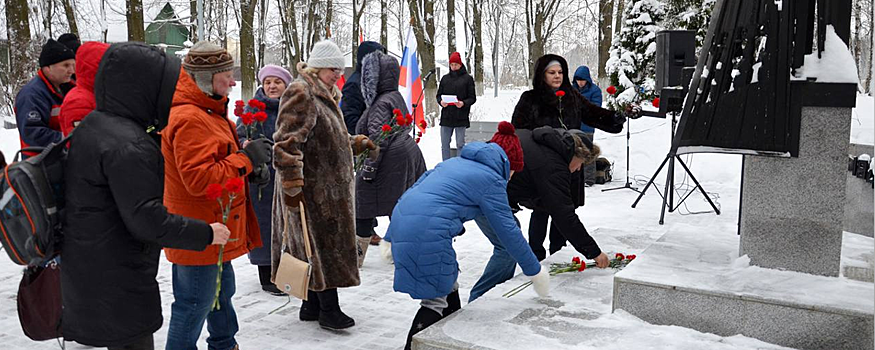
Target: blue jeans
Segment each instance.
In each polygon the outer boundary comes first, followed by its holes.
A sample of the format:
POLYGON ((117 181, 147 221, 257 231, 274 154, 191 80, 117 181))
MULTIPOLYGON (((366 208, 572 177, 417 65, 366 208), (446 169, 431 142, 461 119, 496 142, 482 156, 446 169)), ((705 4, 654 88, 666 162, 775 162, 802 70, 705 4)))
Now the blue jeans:
POLYGON ((465 144, 465 137, 466 127, 453 127, 441 126, 441 130, 442 160, 446 160, 451 158, 450 153, 450 141, 453 134, 455 131, 456 141, 456 146, 457 152, 461 152, 461 150, 465 144))
POLYGON ((206 320, 209 335, 207 342, 209 350, 231 350, 236 344, 235 335, 239 329, 237 318, 231 300, 236 290, 234 272, 231 262, 225 262, 223 268, 222 285, 219 297, 220 310, 213 310, 212 306, 215 295, 218 268, 215 264, 203 266, 191 266, 172 264, 172 277, 174 300, 172 304, 170 325, 167 338, 166 350, 197 350, 197 343, 206 320))
MULTIPOLYGON (((481 215, 475 218, 475 221, 483 233, 494 247, 493 253, 488 262, 481 277, 475 284, 471 291, 469 298, 468 303, 472 302, 497 285, 513 278, 517 262, 505 249, 499 239, 486 217, 481 215)), ((519 227, 519 222, 517 219, 517 224, 519 227)))

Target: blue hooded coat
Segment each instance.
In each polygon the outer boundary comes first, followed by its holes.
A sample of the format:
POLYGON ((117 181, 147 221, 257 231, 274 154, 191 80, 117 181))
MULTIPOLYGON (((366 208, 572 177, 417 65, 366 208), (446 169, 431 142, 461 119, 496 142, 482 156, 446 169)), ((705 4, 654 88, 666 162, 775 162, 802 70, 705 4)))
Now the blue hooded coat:
POLYGON ((399 200, 393 212, 392 219, 384 239, 392 243, 392 251, 395 263, 394 290, 408 294, 415 299, 430 299, 445 296, 451 293, 459 272, 458 262, 452 244, 453 238, 462 231, 463 223, 482 215, 486 217, 507 251, 520 265, 525 275, 532 276, 540 272, 540 265, 516 223, 508 202, 507 183, 510 177, 509 161, 505 153, 497 144, 475 142, 467 145, 461 150, 461 155, 443 162, 424 174, 399 200))
MULTIPOLYGON (((589 68, 582 65, 577 68, 574 74, 573 80, 586 80, 587 84, 582 88, 573 83, 581 95, 594 105, 601 107, 603 102, 601 90, 592 80, 589 68)), ((581 130, 587 133, 594 133, 594 128, 585 124, 581 124, 581 130)))

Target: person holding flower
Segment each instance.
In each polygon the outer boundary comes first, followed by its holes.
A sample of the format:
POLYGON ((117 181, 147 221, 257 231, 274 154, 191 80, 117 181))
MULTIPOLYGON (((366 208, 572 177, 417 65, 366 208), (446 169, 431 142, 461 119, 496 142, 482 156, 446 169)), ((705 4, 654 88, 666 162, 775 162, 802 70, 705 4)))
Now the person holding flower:
POLYGON ((227 217, 226 224, 231 232, 231 238, 223 247, 213 246, 199 253, 166 248, 165 255, 173 264, 172 271, 174 301, 172 305, 166 349, 195 349, 205 321, 210 335, 206 341, 210 349, 233 349, 236 345, 235 335, 239 329, 236 315, 231 299, 235 292, 235 277, 231 261, 260 246, 261 239, 249 189, 245 188, 230 205, 230 213, 223 215, 222 205, 208 196, 207 189, 213 184, 225 184, 232 179, 248 176, 256 168, 270 160, 270 143, 265 139, 257 139, 240 150, 234 123, 227 116, 228 95, 235 84, 232 73, 234 63, 231 55, 219 46, 202 40, 194 45, 184 59, 172 106, 168 125, 162 132, 161 139, 165 170, 164 201, 170 212, 208 221, 217 221, 227 217), (213 304, 219 289, 218 306, 213 304), (215 283, 218 276, 221 282, 221 289, 215 283))
POLYGON ((348 134, 339 105, 340 91, 335 84, 341 75, 345 60, 342 51, 330 39, 315 43, 307 61, 297 64, 298 78, 291 82, 281 98, 274 138, 274 165, 277 175, 275 187, 272 221, 272 273, 274 280, 281 255, 285 251, 304 262, 308 260, 305 252, 303 225, 307 225, 312 253, 308 298, 301 306, 299 317, 301 321, 317 321, 321 327, 329 329, 345 329, 355 325, 355 321, 344 313, 339 306, 337 288, 352 287, 360 284, 355 245, 355 217, 353 197, 353 156, 368 150, 375 156, 379 154, 377 146, 364 135, 352 136, 348 134), (306 213, 304 222, 299 212, 303 204, 306 213), (288 246, 283 247, 283 237, 288 233, 288 246))
MULTIPOLYGON (((627 116, 632 116, 624 112, 616 113, 593 104, 585 98, 570 84, 568 62, 560 55, 548 54, 538 58, 535 67, 535 74, 532 81, 533 89, 524 92, 520 97, 512 116, 512 124, 518 129, 534 130, 539 127, 546 126, 568 130, 579 130, 583 124, 615 134, 621 132, 627 116)), ((546 251, 543 246, 547 233, 547 222, 550 216, 542 211, 534 211, 530 218, 528 234, 531 247, 540 260, 546 259, 546 251)), ((574 178, 570 190, 576 207, 583 204, 584 188, 579 175, 574 178)), ((565 242, 555 225, 550 225, 550 254, 564 247, 565 242)))
POLYGON ((409 294, 412 298, 421 300, 421 307, 415 316, 408 335, 406 349, 410 348, 413 335, 457 310, 461 307, 457 282, 459 268, 452 240, 463 232, 463 222, 474 220, 497 251, 504 252, 512 269, 519 263, 524 274, 531 277, 536 291, 541 296, 546 296, 549 289, 549 274, 539 264, 524 238, 508 202, 507 182, 524 167, 524 155, 512 124, 502 121, 489 143, 476 142, 466 145, 461 151, 460 156, 444 161, 420 177, 419 181, 402 196, 393 212, 392 221, 381 245, 382 256, 395 263, 394 290, 409 294))
POLYGON ((422 153, 411 135, 412 116, 408 122, 404 118, 408 116, 406 104, 397 87, 401 69, 395 59, 379 51, 368 54, 363 60, 361 85, 365 103, 367 107, 356 125, 356 133, 365 135, 374 140, 395 120, 400 127, 379 144, 380 150, 379 154, 374 160, 366 160, 356 176, 356 224, 358 267, 362 266, 371 236, 375 234, 374 228, 377 224, 377 217, 390 216, 399 198, 427 169, 422 153), (399 118, 405 123, 398 123, 399 118))
MULTIPOLYGON (((250 264, 258 266, 258 274, 262 290, 274 295, 286 295, 271 282, 271 220, 274 186, 275 170, 270 161, 259 169, 250 179, 250 191, 253 195, 253 205, 260 229, 262 246, 249 252, 250 264)), ((273 142, 273 134, 276 130, 276 123, 279 106, 279 100, 292 78, 290 72, 279 66, 267 64, 258 73, 258 78, 261 83, 253 98, 260 105, 246 107, 242 112, 264 113, 264 121, 254 120, 255 126, 255 135, 248 135, 252 138, 259 138, 263 137, 273 142)), ((242 117, 237 119, 237 133, 243 147, 249 145, 242 117)))

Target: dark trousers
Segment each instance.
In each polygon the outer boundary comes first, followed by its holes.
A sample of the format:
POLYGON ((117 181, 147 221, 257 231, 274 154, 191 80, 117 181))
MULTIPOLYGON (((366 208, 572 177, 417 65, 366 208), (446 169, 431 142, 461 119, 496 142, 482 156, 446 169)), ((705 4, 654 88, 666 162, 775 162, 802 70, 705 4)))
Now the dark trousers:
POLYGON ((377 218, 369 218, 365 219, 355 219, 356 226, 355 230, 358 237, 370 237, 376 233, 374 229, 377 225, 377 218))
MULTIPOLYGON (((542 262, 546 257, 546 251, 543 244, 547 236, 547 222, 550 216, 547 212, 541 211, 533 211, 530 218, 528 234, 529 238, 528 242, 537 259, 542 262)), ((551 223, 549 232, 550 238, 550 246, 549 251, 551 255, 560 250, 565 246, 566 242, 565 238, 558 229, 555 224, 551 223)))
POLYGON ((153 335, 149 333, 149 335, 136 340, 126 345, 122 346, 112 346, 108 347, 108 350, 155 350, 153 335))

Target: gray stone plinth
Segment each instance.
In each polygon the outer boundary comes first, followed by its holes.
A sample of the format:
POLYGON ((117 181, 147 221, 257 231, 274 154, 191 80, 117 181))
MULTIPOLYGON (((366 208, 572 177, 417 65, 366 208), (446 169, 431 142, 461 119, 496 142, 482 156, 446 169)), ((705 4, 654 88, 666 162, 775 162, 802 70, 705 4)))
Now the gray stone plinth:
POLYGON ((740 254, 749 256, 752 264, 763 267, 796 271, 827 276, 838 276, 845 202, 847 152, 849 143, 851 108, 819 107, 802 107, 798 158, 785 158, 745 156, 743 171, 740 229, 740 254))
MULTIPOLYGON (((846 196, 846 202, 844 216, 844 223, 843 227, 845 231, 851 232, 871 237, 875 234, 875 219, 873 219, 873 189, 864 179, 855 177, 849 170, 847 173, 846 196)), ((848 153, 852 158, 862 154, 875 155, 875 148, 871 145, 852 144, 851 143, 849 149, 848 153)))
MULTIPOLYGON (((739 334, 784 346, 802 349, 843 349, 866 350, 873 349, 873 317, 875 288, 872 283, 750 266, 745 258, 732 259, 737 253, 737 236, 728 231, 723 235, 708 233, 700 235, 668 233, 642 253, 637 262, 615 276, 613 309, 625 311, 653 324, 674 325, 725 336, 739 334)), ((872 255, 871 238, 845 233, 845 249, 852 258, 842 257, 844 267, 855 268, 862 263, 861 256, 872 255)))

